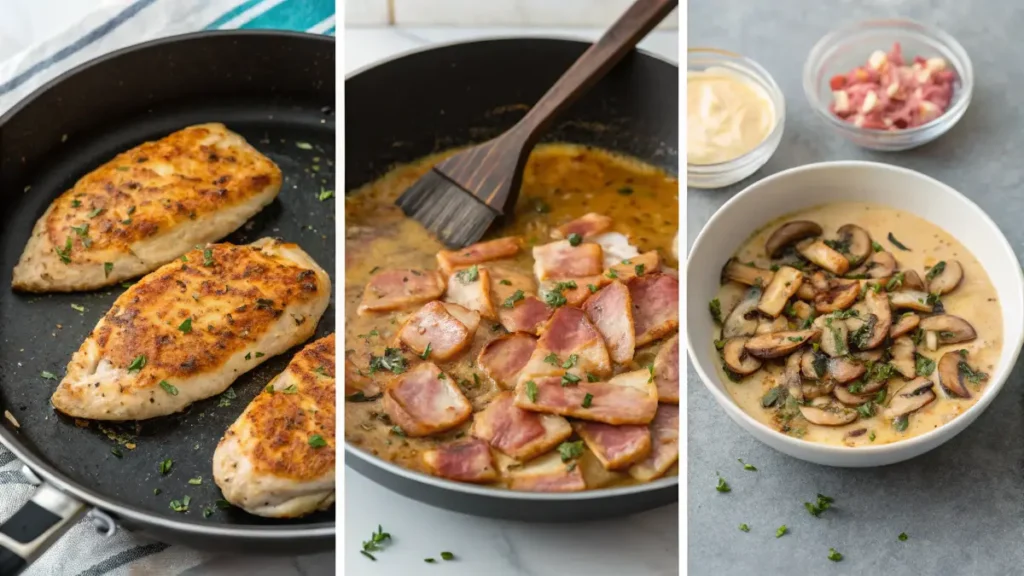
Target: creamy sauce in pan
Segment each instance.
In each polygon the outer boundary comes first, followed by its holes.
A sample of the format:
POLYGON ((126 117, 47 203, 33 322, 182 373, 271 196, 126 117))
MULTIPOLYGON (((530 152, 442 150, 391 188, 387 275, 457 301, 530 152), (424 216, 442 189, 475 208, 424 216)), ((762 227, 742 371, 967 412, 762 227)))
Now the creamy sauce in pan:
MULTIPOLYGON (((494 263, 533 276, 531 246, 550 242, 551 229, 592 211, 614 217, 613 231, 628 235, 641 253, 657 249, 665 266, 677 268, 672 248, 678 225, 678 181, 655 167, 597 149, 567 144, 538 145, 527 163, 514 220, 491 231, 484 240, 513 235, 523 236, 526 245, 516 258, 494 263)), ((415 181, 454 149, 396 168, 378 180, 346 195, 346 263, 345 286, 346 310, 346 356, 366 359, 370 354, 381 355, 386 345, 392 345, 402 321, 415 309, 362 317, 356 313, 366 284, 377 267, 437 269, 436 253, 444 247, 414 220, 407 218, 393 202, 415 181)), ((453 430, 429 437, 413 438, 396 435, 385 417, 381 399, 368 402, 345 402, 345 440, 384 459, 429 474, 422 460, 423 452, 445 442, 468 435, 472 420, 453 430)), ((476 412, 482 410, 501 390, 474 362, 484 343, 502 334, 491 320, 482 319, 471 349, 450 362, 438 362, 438 366, 457 381, 476 412)), ((627 474, 606 471, 588 450, 579 461, 588 489, 635 483, 627 474)), ((653 361, 662 340, 637 351, 636 362, 644 366, 653 361)), ((512 460, 494 451, 497 466, 503 470, 512 460)), ((374 382, 382 387, 389 375, 378 373, 374 382)), ((666 475, 678 475, 677 464, 666 475)))
MULTIPOLYGON (((977 337, 974 341, 942 346, 935 351, 927 350, 922 342, 916 350, 937 363, 947 351, 964 349, 968 351, 967 361, 974 368, 990 375, 994 373, 1003 345, 1002 313, 995 290, 982 266, 956 239, 935 225, 914 215, 882 206, 863 203, 838 203, 813 208, 778 219, 755 233, 735 255, 740 262, 753 262, 758 268, 769 268, 773 262, 765 254, 765 241, 781 224, 795 220, 810 220, 822 226, 825 236, 834 238, 836 229, 846 224, 855 224, 866 230, 874 241, 896 258, 898 270, 914 269, 923 279, 929 268, 941 261, 957 260, 963 268, 963 279, 957 288, 941 297, 946 313, 966 319, 975 329, 977 337), (889 232, 911 251, 900 250, 887 239, 889 232)), ((807 441, 834 445, 863 446, 895 442, 925 433, 941 426, 964 412, 981 397, 987 383, 967 384, 972 398, 963 399, 946 394, 938 384, 938 368, 929 378, 936 384, 933 388, 937 400, 910 414, 906 430, 899 431, 879 413, 868 419, 860 418, 851 424, 835 427, 815 425, 798 416, 789 423, 789 433, 807 441), (850 437, 849 433, 866 427, 862 435, 850 437)), ((720 373, 728 393, 743 410, 761 422, 776 429, 782 428, 774 418, 774 410, 762 408, 762 397, 781 380, 784 358, 774 361, 769 361, 758 371, 738 382, 731 381, 720 366, 720 373)), ((747 287, 729 281, 719 291, 723 318, 739 299, 747 287)), ((897 374, 888 381, 888 398, 907 381, 897 374)), ((903 312, 893 310, 893 321, 903 312)))

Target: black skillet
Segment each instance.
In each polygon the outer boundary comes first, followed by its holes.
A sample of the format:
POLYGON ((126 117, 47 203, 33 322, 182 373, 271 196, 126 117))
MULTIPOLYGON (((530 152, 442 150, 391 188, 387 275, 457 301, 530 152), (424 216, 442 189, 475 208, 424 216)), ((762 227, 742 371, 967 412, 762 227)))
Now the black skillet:
MULTIPOLYGON (((346 79, 345 137, 346 141, 345 190, 353 190, 385 173, 393 165, 412 161, 434 152, 488 140, 511 128, 591 44, 567 40, 518 38, 460 43, 407 54, 360 71, 346 79)), ((676 175, 678 171, 678 67, 641 51, 634 51, 567 111, 542 140, 588 144, 636 157, 676 175)), ((507 491, 447 481, 407 470, 346 444, 345 464, 374 481, 404 495, 438 507, 470 514, 528 521, 579 521, 632 514, 674 502, 678 499, 678 477, 669 477, 641 485, 568 494, 541 494, 507 491)), ((666 203, 665 210, 678 210, 677 201, 666 203)))
MULTIPOLYGON (((285 367, 294 351, 274 358, 240 379, 226 396, 204 400, 178 415, 130 424, 82 427, 54 411, 47 400, 58 382, 41 377, 44 370, 61 378, 69 358, 124 288, 63 295, 27 295, 10 292, 11 273, 34 223, 51 201, 85 174, 125 149, 195 123, 218 121, 237 132, 281 167, 284 179, 279 198, 226 240, 239 244, 274 235, 299 244, 328 272, 335 268, 335 199, 321 200, 322 191, 334 189, 335 101, 335 41, 328 37, 265 31, 219 31, 179 36, 130 47, 75 68, 33 93, 0 118, 0 194, 4 208, 0 216, 0 409, 9 411, 21 427, 1 418, 0 440, 43 482, 34 499, 0 527, 0 574, 14 574, 87 510, 102 525, 109 517, 121 527, 167 542, 215 551, 300 554, 331 549, 334 543, 334 509, 292 521, 272 521, 216 505, 222 496, 212 480, 212 454, 224 431, 271 378, 285 367), (191 497, 187 512, 172 511, 170 501, 191 497), (169 475, 159 471, 161 461, 174 461, 169 475)), ((334 330, 333 302, 320 322, 315 338, 334 330)))

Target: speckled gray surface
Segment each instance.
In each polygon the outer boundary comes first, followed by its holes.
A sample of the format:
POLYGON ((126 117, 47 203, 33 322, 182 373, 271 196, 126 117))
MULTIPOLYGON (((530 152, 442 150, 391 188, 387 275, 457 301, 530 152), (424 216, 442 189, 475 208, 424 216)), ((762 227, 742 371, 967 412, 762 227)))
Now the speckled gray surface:
MULTIPOLYGON (((1024 251, 1024 107, 1020 104, 1024 86, 1023 8, 1016 0, 714 0, 689 1, 689 46, 715 46, 749 55, 770 71, 785 93, 788 115, 784 137, 776 154, 762 170, 738 185, 719 191, 688 190, 688 239, 691 243, 711 214, 734 194, 757 179, 788 168, 819 161, 865 158, 913 168, 947 183, 973 199, 995 220, 1020 256, 1024 251), (805 57, 818 39, 842 22, 899 15, 929 22, 951 33, 965 46, 975 66, 976 84, 972 105, 960 123, 940 140, 913 151, 891 154, 870 153, 828 132, 806 103, 800 81, 805 57)), ((1020 364, 992 406, 964 432, 940 448, 911 461, 879 469, 836 469, 809 464, 778 453, 753 439, 725 416, 693 371, 689 369, 689 461, 688 560, 690 576, 863 574, 908 575, 958 574, 995 575, 1024 574, 1024 407, 1020 364), (802 506, 820 492, 835 498, 835 507, 814 519, 802 506), (730 494, 716 492, 716 470, 733 486, 730 494), (826 559, 831 546, 845 556, 838 564, 826 559), (790 533, 777 540, 774 533, 779 525, 788 525, 790 533), (758 472, 744 471, 737 457, 757 466, 758 472), (750 533, 738 531, 740 522, 750 525, 750 533), (901 531, 910 535, 906 542, 896 540, 901 531)))

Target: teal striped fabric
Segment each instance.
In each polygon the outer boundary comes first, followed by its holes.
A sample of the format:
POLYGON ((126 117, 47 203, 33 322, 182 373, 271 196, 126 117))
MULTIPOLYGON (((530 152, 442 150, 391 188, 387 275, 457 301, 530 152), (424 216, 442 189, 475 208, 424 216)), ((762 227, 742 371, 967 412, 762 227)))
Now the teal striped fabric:
POLYGON ((207 25, 206 29, 272 29, 298 31, 334 35, 335 31, 335 0, 245 0, 207 25))

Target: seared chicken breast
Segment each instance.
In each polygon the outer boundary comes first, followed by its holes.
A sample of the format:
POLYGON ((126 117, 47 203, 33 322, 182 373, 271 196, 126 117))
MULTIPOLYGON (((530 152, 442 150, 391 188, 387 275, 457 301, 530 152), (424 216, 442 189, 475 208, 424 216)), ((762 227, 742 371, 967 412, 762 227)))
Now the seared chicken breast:
POLYGON ((64 292, 95 289, 143 275, 174 259, 194 247, 218 240, 235 230, 276 198, 281 185, 281 171, 275 164, 222 124, 210 123, 186 128, 155 142, 148 142, 121 154, 85 176, 53 202, 36 223, 23 254, 13 272, 13 289, 34 292, 64 292))
POLYGON ((214 453, 213 464, 214 479, 228 501, 252 514, 278 518, 296 517, 329 507, 335 501, 335 336, 331 334, 308 345, 294 357, 290 364, 247 407, 238 419, 228 429, 214 453))
POLYGON ((120 296, 73 356, 64 377, 50 400, 58 410, 73 417, 102 420, 138 420, 172 414, 194 402, 224 392, 240 375, 311 337, 330 300, 331 282, 326 272, 296 245, 263 238, 250 245, 215 244, 193 250, 143 278, 120 296))

